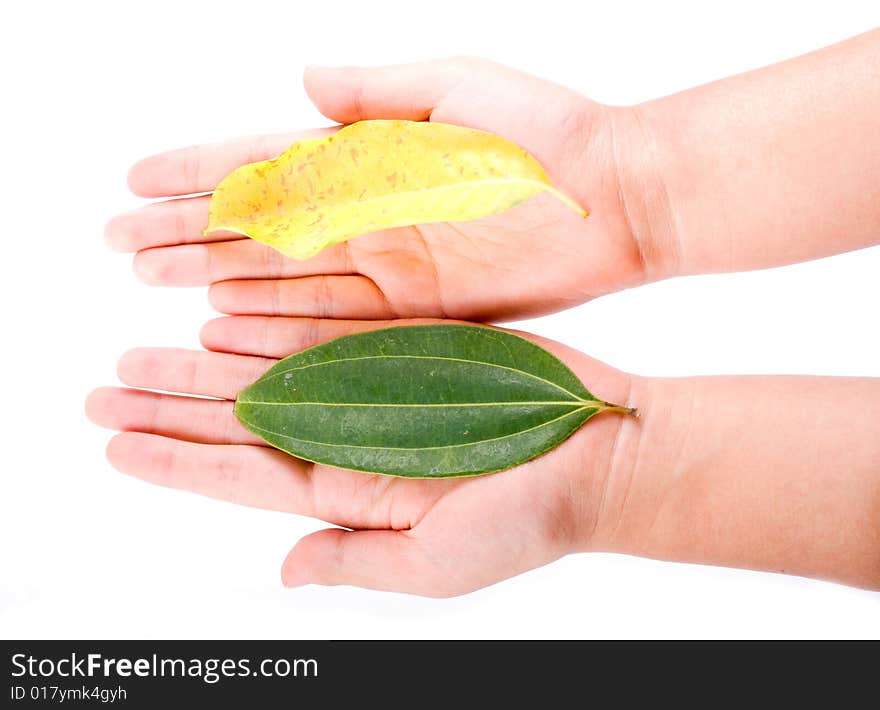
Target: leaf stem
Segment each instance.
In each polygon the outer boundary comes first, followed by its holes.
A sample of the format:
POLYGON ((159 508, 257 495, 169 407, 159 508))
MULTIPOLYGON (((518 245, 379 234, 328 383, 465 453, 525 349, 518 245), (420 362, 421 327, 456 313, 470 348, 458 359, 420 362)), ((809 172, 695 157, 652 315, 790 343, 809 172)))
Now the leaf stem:
POLYGON ((603 401, 596 401, 601 406, 601 410, 625 415, 634 417, 638 419, 640 415, 638 409, 634 407, 628 407, 603 401))
POLYGON ((548 189, 566 205, 573 210, 578 213, 581 217, 586 218, 589 216, 589 211, 585 209, 576 201, 560 190, 552 187, 548 189))

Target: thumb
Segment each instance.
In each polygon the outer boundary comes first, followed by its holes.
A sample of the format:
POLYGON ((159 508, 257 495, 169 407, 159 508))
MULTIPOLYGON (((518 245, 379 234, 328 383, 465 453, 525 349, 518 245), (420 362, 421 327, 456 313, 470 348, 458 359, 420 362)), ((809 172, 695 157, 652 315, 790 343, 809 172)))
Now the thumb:
POLYGON ((408 531, 376 530, 350 531, 332 527, 303 537, 289 554, 282 565, 282 580, 285 586, 292 587, 311 583, 322 585, 349 585, 380 590, 412 593, 427 596, 448 596, 448 580, 444 580, 423 553, 420 543, 412 537, 408 531))
POLYGON ((434 109, 454 86, 476 69, 489 64, 474 59, 460 58, 372 68, 348 67, 308 67, 304 74, 304 86, 310 98, 322 114, 340 123, 346 124, 368 119, 404 119, 420 121, 428 119, 434 109))

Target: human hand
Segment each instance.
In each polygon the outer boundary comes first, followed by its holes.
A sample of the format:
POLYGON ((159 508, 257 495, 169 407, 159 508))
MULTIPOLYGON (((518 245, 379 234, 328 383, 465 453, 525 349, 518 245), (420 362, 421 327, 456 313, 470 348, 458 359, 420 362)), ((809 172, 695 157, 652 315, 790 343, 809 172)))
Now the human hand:
MULTIPOLYGON (((602 294, 673 275, 765 268, 877 244, 880 227, 880 141, 875 130, 880 94, 869 70, 880 59, 880 29, 803 57, 633 107, 605 107, 563 88, 481 60, 457 60, 375 69, 311 69, 304 79, 310 95, 324 114, 343 123, 368 118, 428 119, 488 130, 520 144, 540 160, 556 184, 592 213, 584 220, 545 194, 506 212, 473 222, 432 224, 381 232, 334 247, 307 261, 293 261, 252 240, 200 235, 207 222, 207 196, 158 203, 111 220, 106 232, 109 243, 122 251, 137 251, 135 270, 148 282, 166 285, 216 285, 210 290, 213 303, 223 312, 368 319, 437 316, 482 320, 514 319, 561 309, 602 294)), ((130 183, 135 193, 152 198, 207 192, 240 164, 274 157, 303 134, 255 138, 176 151, 146 159, 131 169, 130 183)))
POLYGON ((281 573, 286 584, 345 584, 439 596, 464 593, 548 562, 569 552, 595 550, 800 574, 880 589, 880 539, 875 532, 880 498, 880 441, 875 433, 880 414, 880 378, 754 377, 645 378, 624 374, 561 345, 528 335, 568 364, 599 397, 640 408, 641 419, 604 415, 595 418, 555 449, 513 470, 466 479, 415 480, 346 471, 304 462, 269 447, 245 430, 233 416, 231 399, 280 357, 339 336, 366 329, 433 321, 351 321, 246 316, 211 320, 202 330, 203 345, 217 352, 136 349, 122 358, 118 373, 129 386, 182 393, 173 395, 130 389, 103 388, 88 398, 88 413, 97 424, 124 431, 111 441, 107 455, 118 469, 148 481, 248 505, 310 515, 347 528, 321 531, 303 539, 288 556, 281 573))
MULTIPOLYGON (((461 594, 537 567, 568 553, 596 546, 603 489, 615 459, 615 442, 622 427, 638 426, 627 418, 609 415, 597 416, 556 449, 514 469, 495 474, 462 479, 416 480, 347 471, 303 461, 271 448, 242 427, 232 413, 235 394, 260 376, 278 357, 359 330, 430 321, 360 322, 280 318, 229 318, 209 323, 202 337, 216 349, 253 353, 249 355, 146 348, 129 352, 119 362, 119 376, 129 386, 181 393, 173 395, 134 389, 105 388, 94 391, 87 402, 88 415, 99 425, 123 431, 110 442, 107 456, 117 469, 148 481, 246 505, 317 517, 339 527, 316 532, 300 541, 285 560, 281 573, 284 584, 343 584, 437 596, 461 594)), ((560 357, 602 398, 626 403, 631 377, 558 344, 526 335, 560 357)))
MULTIPOLYGON (((311 99, 324 114, 342 124, 380 117, 438 121, 490 131, 519 144, 540 160, 553 181, 591 213, 585 220, 548 195, 540 195, 504 213, 470 222, 430 224, 387 230, 340 244, 307 261, 290 260, 266 246, 233 234, 201 236, 207 221, 208 197, 202 196, 153 204, 110 221, 106 234, 113 248, 137 252, 134 269, 144 280, 157 285, 211 285, 212 303, 223 312, 367 319, 432 316, 486 321, 512 319, 559 310, 606 293, 670 275, 662 251, 633 228, 649 221, 650 178, 642 168, 648 153, 628 109, 615 109, 595 103, 572 91, 492 63, 470 58, 374 69, 309 69, 304 82, 311 99), (639 186, 627 195, 623 186, 639 186)), ((135 165, 128 180, 135 193, 148 197, 169 197, 212 190, 223 177, 242 164, 277 156, 293 141, 313 134, 269 136, 179 150, 149 158, 135 165)), ((664 217, 651 214, 655 226, 664 217)))

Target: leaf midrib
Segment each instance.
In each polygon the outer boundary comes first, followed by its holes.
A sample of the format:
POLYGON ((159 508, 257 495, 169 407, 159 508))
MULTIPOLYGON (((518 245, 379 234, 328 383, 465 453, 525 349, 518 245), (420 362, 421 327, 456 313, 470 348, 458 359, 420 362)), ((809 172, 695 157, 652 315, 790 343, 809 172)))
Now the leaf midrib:
POLYGON ((328 361, 288 368, 272 374, 267 374, 255 384, 261 384, 285 374, 312 368, 331 365, 343 362, 380 359, 415 359, 449 361, 458 362, 502 369, 520 374, 552 386, 568 395, 578 402, 588 402, 559 384, 523 370, 494 363, 468 359, 437 356, 407 355, 377 355, 375 356, 364 356, 349 358, 340 358, 328 361))
MULTIPOLYGON (((574 202, 551 185, 532 178, 488 178, 431 187, 426 187, 403 191, 394 191, 360 200, 356 200, 320 205, 317 210, 313 210, 310 214, 318 214, 322 211, 335 211, 357 207, 362 207, 373 203, 385 201, 395 198, 407 197, 421 193, 451 190, 471 189, 475 186, 481 187, 485 186, 516 183, 529 185, 537 188, 536 192, 547 191, 554 193, 561 200, 571 206, 574 202)), ((293 214, 309 212, 304 206, 296 208, 281 210, 281 214, 293 214)), ((239 225, 259 225, 262 219, 240 219, 239 225)), ((229 229, 229 227, 222 225, 212 226, 211 230, 229 229)), ((584 211, 578 205, 578 211, 584 211)))
POLYGON ((241 399, 240 404, 251 404, 265 406, 297 406, 306 405, 336 407, 383 407, 387 408, 404 407, 425 408, 503 406, 557 406, 594 407, 599 408, 606 403, 595 400, 557 401, 499 401, 477 402, 441 403, 399 403, 341 402, 302 401, 298 402, 269 402, 265 401, 241 399))
POLYGON ((522 435, 550 425, 589 409, 597 408, 589 406, 581 406, 576 409, 553 419, 535 426, 502 436, 459 444, 425 447, 404 447, 372 446, 345 444, 337 444, 299 438, 261 427, 248 421, 247 426, 251 431, 255 429, 264 433, 303 443, 336 448, 365 449, 372 450, 405 451, 409 452, 420 451, 453 449, 479 445, 522 435))

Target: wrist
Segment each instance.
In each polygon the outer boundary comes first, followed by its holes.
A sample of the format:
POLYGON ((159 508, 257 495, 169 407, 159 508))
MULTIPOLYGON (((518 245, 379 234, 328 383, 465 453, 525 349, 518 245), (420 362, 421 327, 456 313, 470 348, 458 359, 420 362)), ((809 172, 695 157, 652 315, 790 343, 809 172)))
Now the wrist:
POLYGON ((869 378, 749 377, 633 378, 629 404, 638 407, 642 417, 636 422, 622 421, 595 514, 595 529, 578 549, 624 553, 669 560, 784 572, 880 589, 880 539, 876 534, 880 479, 876 430, 880 383, 869 378))
POLYGON ((669 422, 670 399, 655 397, 659 380, 634 376, 630 376, 627 397, 619 403, 638 409, 639 417, 607 417, 606 422, 610 431, 606 435, 609 443, 602 452, 600 470, 605 473, 589 486, 589 510, 580 512, 581 520, 589 520, 589 529, 582 529, 574 545, 574 552, 598 551, 639 554, 645 533, 644 522, 654 517, 651 508, 654 496, 649 491, 657 486, 651 479, 657 475, 658 467, 646 468, 646 456, 656 454, 657 424, 669 422))
POLYGON ((662 146, 663 139, 657 127, 652 103, 625 107, 606 107, 607 119, 617 184, 618 205, 642 264, 644 282, 658 281, 681 274, 680 240, 675 210, 667 184, 674 169, 664 157, 669 154, 662 146))
MULTIPOLYGON (((613 374, 601 378, 601 387, 593 391, 601 398, 621 406, 637 408, 638 417, 607 413, 597 415, 584 426, 559 450, 566 455, 552 468, 554 479, 562 485, 554 486, 557 503, 543 504, 544 508, 553 512, 548 543, 559 555, 589 551, 624 552, 630 549, 629 537, 637 535, 630 525, 621 526, 623 509, 629 507, 626 481, 631 481, 642 449, 644 436, 643 415, 652 410, 652 380, 612 370, 613 374)), ((593 371, 591 381, 598 382, 593 371)))

